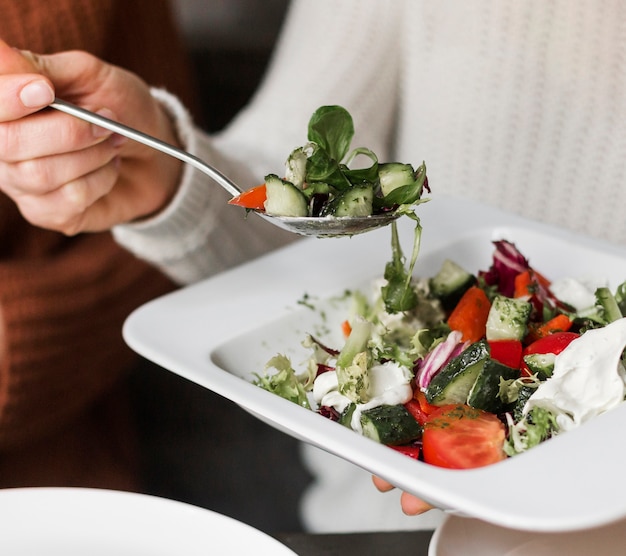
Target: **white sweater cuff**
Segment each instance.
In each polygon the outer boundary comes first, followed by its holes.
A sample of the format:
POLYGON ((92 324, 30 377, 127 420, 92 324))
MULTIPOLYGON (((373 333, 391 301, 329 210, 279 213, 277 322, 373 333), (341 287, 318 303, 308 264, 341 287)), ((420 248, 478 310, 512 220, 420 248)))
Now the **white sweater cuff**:
MULTIPOLYGON (((219 201, 215 197, 215 190, 220 188, 204 174, 185 163, 179 189, 173 200, 162 212, 148 219, 116 226, 112 230, 113 236, 119 244, 137 256, 159 268, 178 283, 189 283, 212 274, 211 257, 207 257, 207 246, 210 234, 215 225, 214 208, 219 201)), ((209 148, 208 139, 201 131, 195 128, 190 114, 176 97, 161 89, 152 89, 151 93, 162 105, 174 122, 178 137, 184 150, 206 159, 209 148)))

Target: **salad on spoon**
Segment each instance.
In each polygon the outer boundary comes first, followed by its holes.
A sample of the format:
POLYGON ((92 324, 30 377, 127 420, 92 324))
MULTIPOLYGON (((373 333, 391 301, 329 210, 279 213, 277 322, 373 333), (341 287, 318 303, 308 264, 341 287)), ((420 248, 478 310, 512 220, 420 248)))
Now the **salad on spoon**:
POLYGON ((405 213, 415 219, 413 207, 425 201, 422 197, 423 191, 428 189, 425 164, 415 168, 411 164, 394 162, 381 163, 374 152, 365 147, 351 148, 354 131, 353 119, 347 110, 339 105, 319 107, 311 117, 308 126, 308 143, 295 149, 287 159, 283 176, 268 173, 263 184, 252 188, 233 198, 229 203, 266 216, 277 217, 289 228, 302 234, 326 237, 358 234, 390 223, 405 213), (366 166, 352 167, 357 157, 368 160, 366 166))
POLYGON ((255 212, 273 224, 293 233, 317 237, 333 237, 350 236, 388 225, 403 214, 407 214, 419 222, 411 207, 420 203, 423 189, 428 187, 424 164, 415 171, 411 165, 394 163, 380 164, 375 154, 369 149, 359 148, 348 153, 354 130, 352 116, 341 106, 323 106, 314 113, 309 123, 308 144, 294 151, 287 160, 287 171, 284 179, 272 174, 268 175, 263 185, 244 191, 224 174, 192 154, 150 135, 60 99, 56 98, 49 107, 102 127, 183 161, 207 175, 234 197, 230 203, 255 212), (371 164, 367 168, 350 169, 348 165, 358 154, 370 158, 371 164))

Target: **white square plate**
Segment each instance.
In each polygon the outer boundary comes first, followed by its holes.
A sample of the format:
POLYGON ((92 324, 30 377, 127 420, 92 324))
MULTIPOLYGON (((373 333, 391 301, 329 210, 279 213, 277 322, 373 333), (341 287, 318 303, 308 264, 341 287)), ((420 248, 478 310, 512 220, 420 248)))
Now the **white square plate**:
MULTIPOLYGON (((135 311, 124 324, 124 338, 134 350, 158 364, 229 399, 280 430, 337 455, 437 505, 502 526, 539 531, 565 531, 601 525, 626 516, 626 487, 623 478, 626 444, 621 440, 626 423, 626 404, 577 429, 553 439, 524 454, 485 468, 470 470, 446 470, 415 461, 251 384, 255 373, 262 373, 267 359, 281 352, 291 357, 295 367, 306 357, 300 343, 308 331, 333 345, 340 346, 340 324, 347 316, 340 297, 346 290, 364 287, 380 276, 391 257, 390 227, 352 238, 319 240, 307 239, 218 276, 154 300, 135 311)), ((489 268, 493 251, 492 240, 505 238, 514 242, 540 272, 553 279, 564 277, 605 279, 613 288, 626 279, 626 249, 539 224, 466 200, 437 198, 418 208, 423 227, 422 248, 414 274, 427 277, 435 274, 444 258, 451 258, 472 272, 489 268)), ((405 254, 410 253, 414 223, 405 217, 398 224, 405 254)))

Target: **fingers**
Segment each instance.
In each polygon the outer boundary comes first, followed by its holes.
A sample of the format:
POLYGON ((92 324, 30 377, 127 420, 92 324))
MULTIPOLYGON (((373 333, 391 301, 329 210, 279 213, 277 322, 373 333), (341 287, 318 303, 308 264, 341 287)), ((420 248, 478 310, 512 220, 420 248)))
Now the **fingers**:
POLYGON ((393 490, 395 487, 391 484, 384 480, 376 476, 372 476, 372 480, 375 486, 379 491, 383 492, 387 492, 393 490))
MULTIPOLYGON (((59 112, 50 109, 16 121, 0 122, 0 161, 14 163, 26 160, 46 157, 61 153, 82 151, 103 141, 112 135, 110 131, 59 112)), ((108 110, 102 109, 100 113, 114 119, 114 115, 108 110)))
POLYGON ((73 235, 81 231, 88 231, 88 221, 98 205, 113 189, 119 178, 119 158, 115 157, 108 162, 89 173, 81 175, 74 180, 41 193, 33 193, 29 191, 14 193, 13 197, 24 217, 32 223, 45 228, 61 232, 67 235, 73 235))
POLYGON ((0 40, 0 189, 13 199, 26 219, 33 224, 72 235, 84 231, 101 231, 114 225, 158 212, 172 197, 179 183, 181 162, 132 141, 128 141, 102 128, 46 107, 57 96, 146 132, 170 143, 175 143, 177 139, 172 121, 153 97, 147 84, 134 74, 106 63, 85 52, 75 51, 41 55, 17 51, 0 40))
POLYGON ((54 89, 48 78, 42 75, 37 63, 37 57, 16 50, 0 39, 0 121, 7 121, 16 120, 25 116, 48 105, 54 98, 54 89))
POLYGON ((5 122, 17 120, 41 109, 50 104, 54 99, 54 89, 48 80, 41 76, 29 74, 19 74, 7 76, 0 76, 0 122, 5 122))
MULTIPOLYGON (((402 510, 406 515, 413 516, 421 514, 433 509, 433 506, 411 494, 406 492, 402 492, 400 501, 402 510)), ((392 484, 378 477, 374 476, 372 478, 374 484, 379 491, 384 492, 389 492, 395 488, 392 484)))
POLYGON ((3 190, 10 195, 28 194, 39 195, 48 193, 62 185, 75 180, 82 176, 90 173, 107 164, 118 155, 119 150, 117 140, 111 139, 86 148, 73 151, 66 151, 29 157, 22 161, 0 163, 0 182, 3 190))
POLYGON ((401 495, 401 505, 403 512, 407 515, 412 516, 419 515, 433 509, 433 506, 418 498, 404 491, 401 495))
POLYGON ((32 73, 39 72, 38 67, 38 57, 30 52, 19 50, 10 46, 4 41, 0 39, 0 74, 32 73))

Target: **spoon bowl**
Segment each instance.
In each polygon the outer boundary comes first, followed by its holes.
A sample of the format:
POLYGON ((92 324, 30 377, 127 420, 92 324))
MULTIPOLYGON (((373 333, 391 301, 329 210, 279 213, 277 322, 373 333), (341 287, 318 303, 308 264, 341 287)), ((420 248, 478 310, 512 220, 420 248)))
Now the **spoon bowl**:
MULTIPOLYGON (((60 111, 104 128, 176 158, 194 167, 210 177, 234 197, 239 195, 244 191, 217 169, 209 165, 194 155, 145 133, 60 99, 56 98, 49 106, 60 111)), ((399 216, 393 212, 377 215, 354 217, 289 217, 273 215, 269 215, 261 211, 253 211, 271 223, 285 230, 299 235, 323 238, 357 235, 389 224, 399 216)))
POLYGON ((300 235, 326 238, 357 235, 366 232, 385 226, 397 219, 399 215, 393 212, 375 215, 355 217, 335 217, 331 216, 321 217, 277 217, 258 212, 260 216, 269 220, 274 224, 284 229, 300 235))

